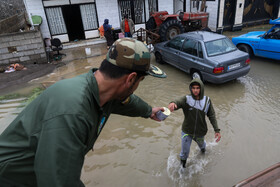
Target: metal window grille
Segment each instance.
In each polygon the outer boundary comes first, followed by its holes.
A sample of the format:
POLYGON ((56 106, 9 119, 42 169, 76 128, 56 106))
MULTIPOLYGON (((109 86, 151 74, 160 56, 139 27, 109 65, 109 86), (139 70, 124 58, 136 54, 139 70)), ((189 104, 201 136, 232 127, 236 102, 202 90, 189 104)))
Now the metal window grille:
POLYGON ((157 0, 148 0, 148 3, 149 7, 148 5, 149 9, 149 13, 154 12, 158 10, 157 5, 157 0))
POLYGON ((97 29, 98 27, 97 19, 96 14, 96 10, 94 4, 88 4, 84 5, 80 5, 80 8, 82 19, 84 30, 88 30, 97 29))
POLYGON ((61 7, 56 7, 58 8, 46 8, 46 14, 48 19, 50 30, 52 35, 62 34, 67 33, 67 31, 65 23, 63 18, 62 11, 61 7))
POLYGON ((144 13, 144 0, 134 0, 134 9, 135 21, 136 25, 137 23, 141 23, 145 22, 144 13))
POLYGON ((132 19, 131 9, 131 5, 130 0, 125 0, 127 1, 119 1, 120 19, 121 18, 122 20, 125 14, 126 16, 127 14, 128 18, 132 19))
POLYGON ((125 15, 129 16, 127 17, 133 20, 135 24, 137 24, 145 22, 144 0, 119 0, 119 8, 120 12, 119 12, 121 20, 123 19, 124 15, 125 15))

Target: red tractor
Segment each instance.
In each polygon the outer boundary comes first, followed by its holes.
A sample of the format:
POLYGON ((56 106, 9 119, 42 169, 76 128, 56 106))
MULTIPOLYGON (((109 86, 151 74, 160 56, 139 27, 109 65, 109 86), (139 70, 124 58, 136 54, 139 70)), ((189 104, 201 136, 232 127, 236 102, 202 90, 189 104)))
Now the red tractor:
POLYGON ((178 14, 171 14, 169 15, 167 11, 162 11, 158 12, 152 12, 150 17, 146 24, 146 30, 150 31, 148 32, 147 32, 149 37, 157 35, 159 36, 160 41, 166 41, 171 39, 177 35, 186 32, 198 30, 202 30, 211 31, 208 27, 208 21, 209 13, 205 12, 188 13, 184 12, 180 12, 178 16, 178 14))

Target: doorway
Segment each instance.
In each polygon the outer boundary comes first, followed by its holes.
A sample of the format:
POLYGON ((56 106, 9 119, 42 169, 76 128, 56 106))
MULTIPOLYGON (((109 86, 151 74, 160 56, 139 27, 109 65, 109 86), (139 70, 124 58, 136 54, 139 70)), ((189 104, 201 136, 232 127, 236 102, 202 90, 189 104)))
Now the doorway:
POLYGON ((225 30, 227 30, 231 29, 234 24, 235 19, 236 3, 237 3, 236 0, 225 0, 224 8, 224 12, 223 25, 225 30))
POLYGON ((69 41, 81 40, 85 39, 85 35, 84 31, 83 26, 80 9, 79 5, 65 5, 67 6, 62 6, 62 10, 65 23, 66 26, 69 39, 69 41))

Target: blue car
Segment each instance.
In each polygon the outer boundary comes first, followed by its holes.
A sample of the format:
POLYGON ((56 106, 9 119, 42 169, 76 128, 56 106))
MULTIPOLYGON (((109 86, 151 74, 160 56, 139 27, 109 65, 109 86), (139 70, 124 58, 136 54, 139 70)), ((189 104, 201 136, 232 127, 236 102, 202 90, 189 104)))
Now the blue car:
POLYGON ((257 56, 273 59, 278 60, 280 60, 280 18, 277 19, 273 20, 272 21, 271 19, 269 23, 273 25, 271 29, 266 32, 264 31, 259 31, 249 32, 249 33, 232 38, 232 42, 237 46, 237 48, 243 51, 249 53, 250 57, 257 56))

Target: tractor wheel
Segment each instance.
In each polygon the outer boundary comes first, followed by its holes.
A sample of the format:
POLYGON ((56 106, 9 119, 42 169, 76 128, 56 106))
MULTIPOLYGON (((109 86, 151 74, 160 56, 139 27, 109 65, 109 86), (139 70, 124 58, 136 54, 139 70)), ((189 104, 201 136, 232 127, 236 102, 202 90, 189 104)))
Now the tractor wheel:
POLYGON ((146 24, 146 29, 148 30, 152 30, 156 29, 156 25, 154 17, 150 17, 146 24))
POLYGON ((162 24, 159 29, 159 32, 161 41, 167 41, 184 32, 184 28, 182 24, 182 23, 175 19, 170 19, 163 23, 162 24))

